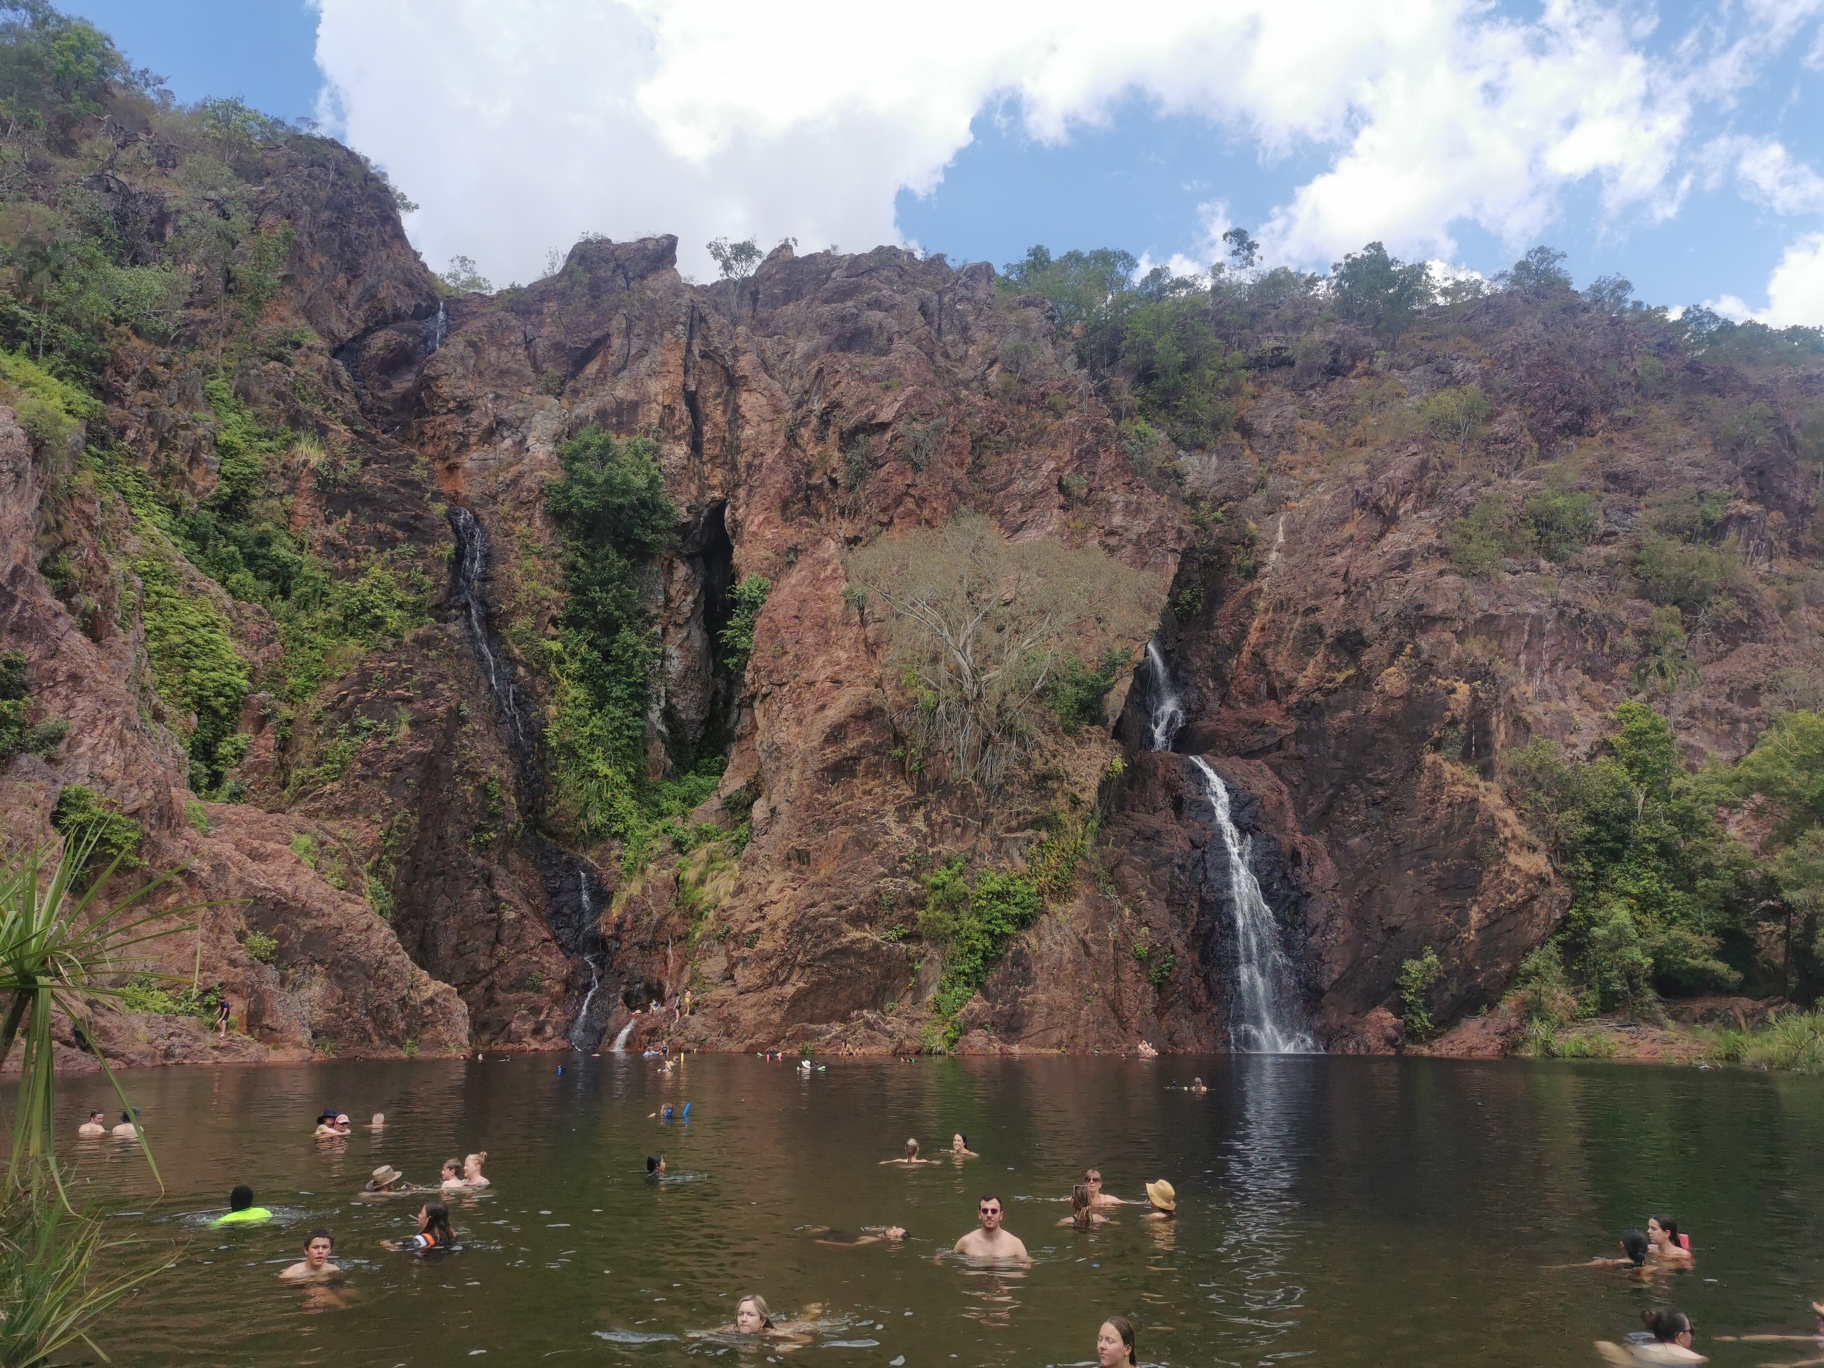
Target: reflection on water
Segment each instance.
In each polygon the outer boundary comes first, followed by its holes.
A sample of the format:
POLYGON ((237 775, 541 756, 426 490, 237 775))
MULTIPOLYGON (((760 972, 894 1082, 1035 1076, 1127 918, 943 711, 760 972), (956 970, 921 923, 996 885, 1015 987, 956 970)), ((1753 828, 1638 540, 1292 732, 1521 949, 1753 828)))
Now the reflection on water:
MULTIPOLYGON (((708 1359, 758 1365, 795 1347, 728 1334, 740 1295, 764 1294, 779 1324, 798 1322, 795 1362, 913 1367, 1084 1363, 1107 1314, 1134 1318, 1147 1365, 1456 1364, 1517 1368, 1594 1362, 1591 1341, 1623 1337, 1655 1300, 1680 1304, 1707 1334, 1810 1329, 1805 1303, 1824 1291, 1824 1194, 1814 1164, 1824 1145, 1824 1080, 1582 1065, 1242 1056, 1215 1060, 924 1060, 915 1065, 844 1061, 806 1081, 789 1065, 703 1056, 665 1074, 654 1060, 590 1059, 408 1062, 130 1074, 169 1189, 160 1201, 130 1147, 72 1144, 79 1194, 114 1211, 113 1229, 178 1262, 117 1314, 104 1347, 119 1365, 443 1365, 472 1358, 517 1365, 551 1358, 646 1366, 708 1359), (494 1188, 451 1201, 459 1249, 433 1258, 384 1252, 378 1242, 411 1234, 419 1200, 357 1201, 355 1193, 381 1163, 428 1183, 446 1156, 484 1149, 494 1188), (1611 1248, 1619 1230, 1662 1210, 1692 1233, 1700 1265, 1650 1288, 1588 1270, 1542 1271, 1611 1248), (1090 1233, 1056 1225, 1071 1187, 1093 1165, 1123 1198, 1164 1177, 1177 1188, 1177 1218, 1155 1223, 1130 1206, 1090 1233), (998 1195, 1034 1260, 1026 1270, 980 1268, 936 1255, 973 1227, 980 1197, 998 1195), (345 1280, 331 1287, 282 1287, 276 1279, 318 1224, 333 1229, 345 1280), (914 1134, 931 1146, 960 1129, 982 1158, 909 1170, 878 1167, 914 1134), (309 1126, 327 1102, 356 1115, 385 1110, 388 1127, 319 1148, 309 1126), (208 1228, 240 1180, 280 1218, 258 1227, 208 1228), (813 1230, 859 1231, 905 1226, 905 1242, 819 1244, 813 1230), (663 1150, 676 1183, 647 1183, 644 1157, 663 1150), (689 1099, 691 1126, 664 1128, 652 1113, 689 1099), (1196 1072, 1211 1085, 1207 1096, 1169 1090, 1196 1072)), ((1752 1345, 1699 1343, 1724 1368, 1780 1357, 1752 1345)), ((95 1101, 92 1081, 72 1078, 63 1089, 68 1134, 95 1101)))

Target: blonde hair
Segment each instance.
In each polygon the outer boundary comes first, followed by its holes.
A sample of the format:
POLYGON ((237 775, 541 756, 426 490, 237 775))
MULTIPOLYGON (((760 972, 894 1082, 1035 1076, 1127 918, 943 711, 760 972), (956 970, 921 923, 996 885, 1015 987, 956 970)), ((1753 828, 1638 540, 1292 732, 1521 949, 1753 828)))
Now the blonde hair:
POLYGON ((467 1155, 463 1165, 466 1166, 471 1163, 479 1169, 487 1159, 487 1151, 481 1151, 467 1155))
POLYGON ((770 1309, 765 1299, 757 1294, 749 1294, 741 1298, 737 1305, 737 1317, 742 1306, 751 1304, 760 1318, 764 1328, 772 1328, 773 1324, 770 1313, 770 1309))

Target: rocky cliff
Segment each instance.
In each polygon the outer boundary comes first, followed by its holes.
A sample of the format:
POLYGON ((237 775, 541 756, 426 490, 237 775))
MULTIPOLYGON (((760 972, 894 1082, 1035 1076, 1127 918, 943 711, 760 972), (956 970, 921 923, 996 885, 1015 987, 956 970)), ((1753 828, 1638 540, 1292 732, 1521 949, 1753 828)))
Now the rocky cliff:
POLYGON ((1661 316, 1629 318, 1559 289, 1433 307, 1390 346, 1313 301, 1299 318, 1235 323, 1222 364, 1230 415, 1205 441, 1160 443, 1140 387, 1089 363, 1052 301, 1008 290, 991 269, 885 248, 854 256, 776 249, 749 279, 698 286, 678 275, 673 239, 580 242, 551 277, 491 294, 450 292, 408 246, 390 186, 336 144, 269 127, 225 133, 117 93, 107 136, 46 153, 31 194, 83 210, 124 271, 188 252, 184 292, 163 328, 117 320, 88 371, 15 365, 0 420, 0 645, 24 653, 33 718, 69 722, 63 745, 13 759, 0 780, 8 836, 47 841, 72 792, 133 824, 144 870, 182 869, 167 902, 206 900, 199 930, 157 945, 148 967, 225 986, 238 1029, 223 1041, 173 1014, 109 1015, 104 1041, 129 1061, 669 1043, 690 1048, 1205 1050, 1229 1045, 1237 937, 1227 851, 1191 754, 1221 775, 1291 969, 1293 1010, 1330 1049, 1396 1047, 1395 975, 1428 947, 1442 965, 1432 1010, 1450 1020, 1496 1002, 1568 903, 1548 850, 1514 808, 1501 757, 1538 736, 1590 753, 1619 701, 1650 695, 1670 716, 1689 761, 1741 755, 1762 729, 1769 683, 1818 671, 1815 476, 1801 461, 1803 423, 1824 399, 1819 365, 1708 359, 1661 316), (853 590, 848 556, 884 536, 947 524, 969 510, 1006 537, 1095 548, 1137 574, 1142 621, 1081 725, 1041 715, 1016 774, 990 789, 921 769, 906 736, 907 683, 888 666, 891 615, 853 590), (569 562, 547 499, 564 443, 591 429, 651 441, 678 523, 642 583, 656 647, 645 706, 642 786, 701 776, 688 807, 608 835, 575 821, 551 782, 569 562), (925 913, 942 869, 1027 870, 1036 899, 966 991, 943 998, 956 955, 925 913), (1687 490, 1703 505, 1702 537, 1736 557, 1726 593, 1680 611, 1676 640, 1640 574, 1640 530, 1687 490), (1496 535, 1546 494, 1579 498, 1575 538, 1496 535), (739 585, 764 580, 750 648, 724 647, 739 585), (1169 750, 1152 750, 1151 715, 1169 689, 1186 714, 1169 750), (1473 392, 1482 408, 1452 428, 1439 405, 1473 392), (198 256, 210 213, 226 246, 198 256))

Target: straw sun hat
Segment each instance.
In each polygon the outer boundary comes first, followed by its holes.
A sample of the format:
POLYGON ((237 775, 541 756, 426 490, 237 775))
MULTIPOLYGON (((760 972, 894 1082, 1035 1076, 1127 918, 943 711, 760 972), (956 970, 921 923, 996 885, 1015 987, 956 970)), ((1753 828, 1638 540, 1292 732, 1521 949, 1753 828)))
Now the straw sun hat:
POLYGON ((372 1177, 376 1183, 385 1184, 396 1181, 403 1176, 401 1172, 389 1165, 383 1165, 373 1170, 372 1177))
POLYGON ((1170 1183, 1162 1179, 1146 1184, 1145 1189, 1148 1198, 1154 1207, 1166 1211, 1175 1211, 1175 1190, 1170 1183))

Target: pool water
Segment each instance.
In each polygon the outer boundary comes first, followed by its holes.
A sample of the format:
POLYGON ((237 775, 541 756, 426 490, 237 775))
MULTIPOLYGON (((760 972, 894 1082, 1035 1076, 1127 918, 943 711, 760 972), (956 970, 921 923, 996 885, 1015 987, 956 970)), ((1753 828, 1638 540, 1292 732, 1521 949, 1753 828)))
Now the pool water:
MULTIPOLYGON (((1743 1365, 1809 1357, 1803 1345, 1710 1344, 1711 1334, 1810 1329, 1809 1300, 1824 1293, 1824 1079, 1593 1064, 1324 1058, 840 1060, 804 1079, 794 1066, 741 1057, 693 1056, 670 1074, 640 1057, 541 1057, 147 1072, 125 1076, 167 1183, 159 1201, 135 1152, 113 1141, 67 1143, 87 1197, 115 1212, 113 1227, 178 1260, 110 1320, 103 1346, 117 1364, 376 1364, 780 1362, 784 1348, 722 1335, 741 1293, 761 1292, 777 1314, 815 1321, 795 1360, 836 1365, 1065 1364, 1091 1361, 1100 1320, 1117 1312, 1135 1320, 1146 1364, 1595 1364, 1591 1341, 1637 1330, 1640 1310, 1667 1301, 1690 1312, 1713 1363, 1743 1365), (430 1258, 384 1252, 378 1242, 410 1234, 416 1199, 358 1203, 352 1196, 381 1162, 432 1183, 444 1157, 485 1148, 492 1191, 451 1204, 460 1249, 430 1258), (1619 1230, 1663 1211, 1693 1235, 1697 1269, 1644 1284, 1617 1272, 1545 1268, 1613 1251, 1619 1230), (1163 1176, 1178 1193, 1174 1222, 1141 1222, 1136 1208, 1089 1235, 1055 1225, 1087 1164, 1124 1198, 1163 1176), (977 1270, 933 1255, 969 1230, 981 1194, 998 1194, 1035 1261, 1023 1272, 977 1270), (348 1277, 335 1292, 282 1286, 276 1279, 317 1224, 333 1229, 348 1277), (274 1225, 219 1232, 202 1225, 241 1181, 281 1215, 274 1225), (981 1158, 914 1169, 879 1166, 915 1135, 932 1155, 960 1129, 981 1158), (825 1247, 813 1232, 903 1224, 904 1246, 825 1247), (327 1105, 350 1113, 358 1127, 348 1141, 313 1140, 313 1117, 327 1105), (672 1182, 647 1182, 644 1156, 663 1151, 672 1182), (650 1114, 688 1100, 692 1117, 666 1124, 650 1114), (1206 1096, 1172 1089, 1197 1073, 1210 1085, 1206 1096), (383 1132, 361 1128, 375 1110, 388 1116, 383 1132)), ((67 1136, 91 1105, 115 1108, 98 1080, 63 1080, 67 1136)))

